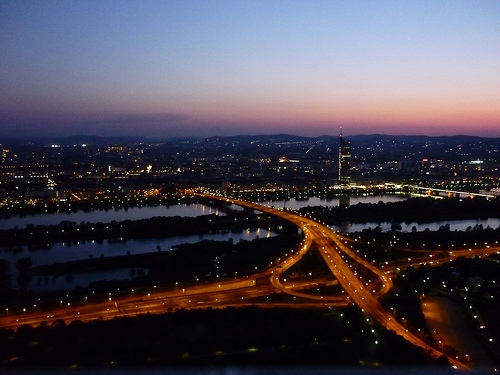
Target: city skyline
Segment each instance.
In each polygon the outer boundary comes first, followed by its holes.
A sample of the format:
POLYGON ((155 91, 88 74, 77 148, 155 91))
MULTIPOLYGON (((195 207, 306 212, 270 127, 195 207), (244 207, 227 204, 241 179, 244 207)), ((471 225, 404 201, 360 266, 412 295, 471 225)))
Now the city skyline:
POLYGON ((336 135, 340 126, 345 136, 357 134, 448 135, 458 134, 500 137, 500 46, 498 42, 500 3, 493 1, 476 2, 466 1, 419 2, 317 1, 311 3, 292 1, 255 2, 195 1, 99 2, 87 1, 51 2, 7 1, 0 4, 0 50, 0 137, 77 135, 167 137, 284 133, 307 136, 336 135))

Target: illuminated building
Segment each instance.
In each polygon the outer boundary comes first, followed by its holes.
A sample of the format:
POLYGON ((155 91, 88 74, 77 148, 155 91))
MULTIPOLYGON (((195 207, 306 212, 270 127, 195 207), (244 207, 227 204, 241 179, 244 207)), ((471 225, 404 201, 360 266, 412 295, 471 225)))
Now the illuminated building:
POLYGON ((339 145, 339 173, 338 177, 340 183, 344 184, 348 184, 350 180, 350 168, 351 152, 351 148, 350 143, 344 140, 340 134, 339 145))

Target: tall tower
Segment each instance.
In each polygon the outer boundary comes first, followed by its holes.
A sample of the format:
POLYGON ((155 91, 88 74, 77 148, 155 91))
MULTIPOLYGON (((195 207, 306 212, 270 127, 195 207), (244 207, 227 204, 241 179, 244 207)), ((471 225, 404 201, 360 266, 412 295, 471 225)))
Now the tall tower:
POLYGON ((350 180, 350 170, 351 150, 350 143, 346 141, 342 138, 342 134, 340 134, 339 145, 339 176, 338 176, 340 184, 348 184, 350 180))

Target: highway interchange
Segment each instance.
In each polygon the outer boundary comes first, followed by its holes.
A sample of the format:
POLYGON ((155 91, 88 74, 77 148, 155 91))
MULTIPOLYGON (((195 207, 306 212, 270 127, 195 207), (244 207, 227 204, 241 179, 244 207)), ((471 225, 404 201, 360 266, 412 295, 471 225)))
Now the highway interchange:
MULTIPOLYGON (((108 300, 95 303, 87 303, 87 298, 77 306, 60 306, 58 310, 37 312, 36 308, 26 309, 16 313, 7 311, 0 319, 0 327, 16 328, 24 324, 37 325, 43 322, 50 323, 58 319, 69 321, 75 320, 88 321, 96 319, 110 319, 117 316, 131 316, 146 313, 158 313, 180 308, 221 307, 264 302, 263 306, 319 306, 345 306, 349 303, 354 303, 360 307, 366 316, 387 329, 391 330, 435 357, 442 356, 442 350, 429 345, 394 318, 393 314, 385 310, 377 299, 392 288, 391 275, 398 266, 406 267, 408 263, 387 266, 383 270, 359 256, 351 247, 347 239, 334 232, 326 226, 311 219, 289 212, 248 202, 212 195, 196 193, 201 196, 277 216, 294 224, 303 231, 304 238, 299 248, 291 252, 274 267, 251 276, 240 277, 233 280, 198 285, 187 288, 178 287, 167 290, 156 289, 147 295, 132 296, 116 300, 110 295, 108 300), (314 245, 319 250, 326 263, 345 293, 346 297, 314 295, 301 291, 310 287, 308 282, 290 284, 285 281, 283 274, 301 259, 314 245), (272 301, 264 301, 277 290, 288 295, 290 300, 272 301), (271 283, 257 282, 267 277, 271 283), (370 275, 367 282, 366 274, 370 275)), ((456 250, 449 257, 485 255, 485 250, 493 253, 494 249, 456 250)), ((456 368, 465 368, 469 366, 453 357, 448 355, 449 362, 456 368)), ((413 264, 418 262, 418 259, 413 259, 413 264)), ((420 261, 427 262, 429 258, 420 261)))

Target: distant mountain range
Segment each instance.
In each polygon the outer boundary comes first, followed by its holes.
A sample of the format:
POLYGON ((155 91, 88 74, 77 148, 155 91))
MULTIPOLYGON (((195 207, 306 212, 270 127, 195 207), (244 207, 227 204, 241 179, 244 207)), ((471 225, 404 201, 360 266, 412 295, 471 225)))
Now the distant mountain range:
MULTIPOLYGON (((86 144, 94 146, 102 146, 114 144, 129 145, 141 143, 168 143, 187 142, 214 143, 238 143, 241 145, 257 143, 261 143, 272 144, 290 142, 304 142, 308 143, 325 142, 338 142, 339 136, 324 135, 316 137, 306 137, 288 134, 277 134, 265 135, 256 135, 216 136, 206 138, 180 137, 161 140, 144 137, 128 136, 105 137, 97 136, 80 135, 64 137, 34 138, 13 139, 3 142, 6 144, 24 144, 28 143, 40 145, 58 144, 62 146, 66 146, 86 144)), ((493 143, 500 143, 500 138, 492 138, 462 135, 448 136, 401 135, 371 134, 359 134, 361 135, 344 136, 344 138, 354 144, 360 145, 365 144, 371 144, 377 141, 401 143, 408 142, 415 145, 429 142, 447 145, 465 144, 482 142, 493 143)))

